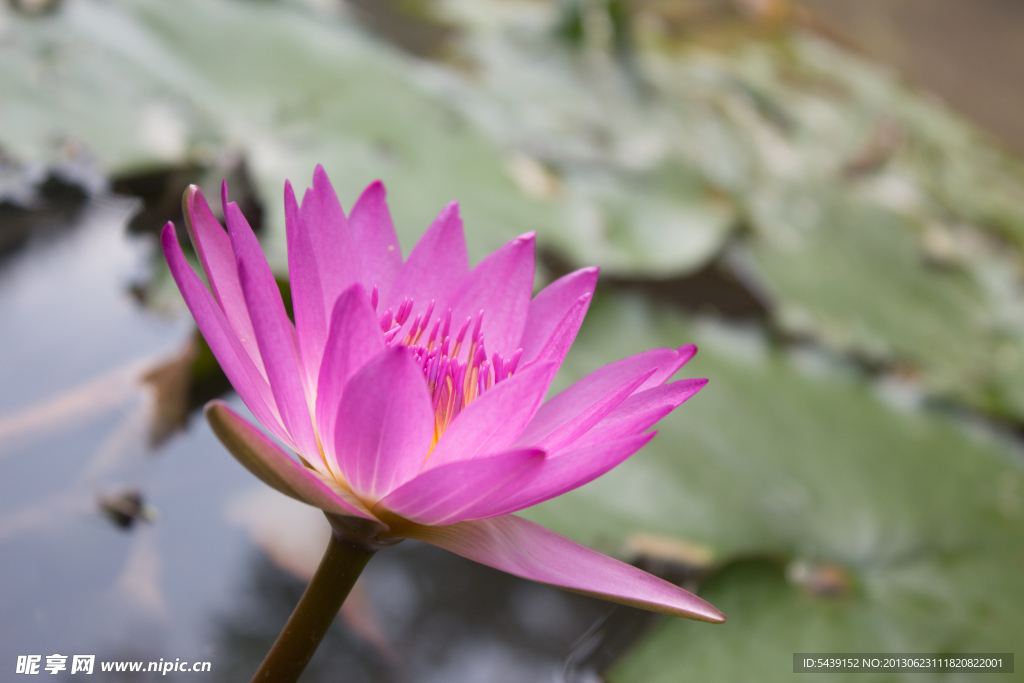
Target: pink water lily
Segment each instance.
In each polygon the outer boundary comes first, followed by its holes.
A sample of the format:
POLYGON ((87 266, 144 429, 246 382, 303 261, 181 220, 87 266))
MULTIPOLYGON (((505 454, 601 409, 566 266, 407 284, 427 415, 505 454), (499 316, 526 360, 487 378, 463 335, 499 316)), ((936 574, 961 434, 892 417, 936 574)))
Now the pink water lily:
POLYGON ((289 183, 285 189, 287 243, 294 325, 289 318, 271 270, 246 219, 222 190, 226 232, 211 212, 201 192, 193 186, 185 196, 187 228, 209 283, 208 289, 186 261, 172 223, 163 228, 162 243, 170 269, 206 341, 241 398, 258 421, 298 459, 219 400, 207 406, 207 416, 220 439, 247 468, 278 491, 324 510, 330 518, 354 521, 380 540, 416 538, 516 576, 650 610, 712 622, 725 620, 713 606, 677 586, 576 543, 512 513, 577 488, 615 467, 655 436, 649 427, 701 389, 707 380, 667 381, 697 352, 694 346, 654 349, 602 367, 545 402, 549 386, 582 324, 596 283, 597 268, 567 274, 533 297, 535 237, 531 232, 510 241, 470 270, 458 204, 445 207, 404 261, 380 182, 371 183, 346 217, 322 166, 299 204, 289 183))

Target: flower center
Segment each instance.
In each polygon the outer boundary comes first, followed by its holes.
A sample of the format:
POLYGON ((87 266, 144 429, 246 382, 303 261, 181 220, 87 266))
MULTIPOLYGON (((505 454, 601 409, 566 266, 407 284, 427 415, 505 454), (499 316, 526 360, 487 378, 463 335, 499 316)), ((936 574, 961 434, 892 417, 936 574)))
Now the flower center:
MULTIPOLYGON (((475 316, 466 319, 453 339, 450 335, 453 312, 449 308, 444 316, 432 317, 435 305, 433 299, 422 314, 416 315, 409 326, 405 327, 414 305, 412 300, 404 298, 396 313, 389 309, 378 318, 388 347, 403 345, 412 349, 414 357, 424 373, 435 414, 434 433, 430 451, 457 415, 474 400, 496 384, 512 376, 515 372, 523 351, 518 348, 507 360, 495 352, 488 358, 481 329, 484 313, 483 309, 475 316), (465 347, 466 335, 472 326, 472 332, 465 347), (400 336, 403 329, 407 330, 404 337, 400 336), (429 335, 424 336, 429 326, 429 335)), ((371 303, 376 306, 376 296, 371 296, 371 303)))

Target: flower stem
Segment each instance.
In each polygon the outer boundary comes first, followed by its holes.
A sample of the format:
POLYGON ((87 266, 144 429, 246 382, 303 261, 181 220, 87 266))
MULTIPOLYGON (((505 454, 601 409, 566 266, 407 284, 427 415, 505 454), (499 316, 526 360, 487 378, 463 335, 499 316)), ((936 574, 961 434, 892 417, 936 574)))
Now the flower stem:
POLYGON ((251 683, 293 683, 298 680, 336 616, 360 574, 379 547, 351 542, 334 533, 317 570, 288 621, 253 678, 251 683))

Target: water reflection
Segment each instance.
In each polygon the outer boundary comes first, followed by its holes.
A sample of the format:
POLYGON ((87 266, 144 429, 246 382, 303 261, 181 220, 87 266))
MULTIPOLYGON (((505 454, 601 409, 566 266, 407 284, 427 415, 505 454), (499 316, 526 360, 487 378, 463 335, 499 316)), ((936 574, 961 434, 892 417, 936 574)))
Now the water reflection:
MULTIPOLYGON (((578 641, 613 610, 611 604, 527 582, 413 540, 379 553, 371 562, 354 597, 361 609, 336 621, 301 680, 307 683, 337 681, 421 683, 460 682, 528 683, 587 680, 580 676, 592 665, 590 656, 570 658, 578 641)), ((246 589, 236 603, 240 606, 221 619, 216 640, 225 681, 248 681, 298 601, 305 583, 260 554, 252 560, 246 589)), ((606 645, 604 635, 598 635, 591 644, 606 645)))
POLYGON ((220 536, 227 524, 204 526, 198 516, 218 520, 221 492, 244 473, 199 462, 217 446, 210 435, 188 435, 166 449, 167 460, 151 458, 147 435, 152 393, 139 380, 156 359, 167 357, 192 330, 185 318, 163 319, 143 311, 128 292, 128 284, 145 271, 153 244, 126 235, 124 227, 136 204, 116 197, 101 196, 85 205, 57 231, 35 230, 0 270, 0 471, 0 649, 0 665, 6 670, 19 653, 103 653, 136 651, 199 653, 207 646, 192 635, 227 584, 226 574, 245 539, 220 536), (137 525, 126 535, 105 519, 97 502, 116 499, 128 490, 163 514, 156 525, 137 525), (201 564, 201 571, 189 571, 188 564, 201 564))
MULTIPOLYGON (((263 554, 254 556, 245 590, 237 598, 238 609, 219 620, 215 640, 218 653, 218 679, 228 683, 249 681, 290 615, 305 587, 306 583, 274 565, 263 554)), ((355 683, 393 681, 387 665, 372 648, 336 622, 329 631, 301 680, 305 682, 346 680, 355 683)))

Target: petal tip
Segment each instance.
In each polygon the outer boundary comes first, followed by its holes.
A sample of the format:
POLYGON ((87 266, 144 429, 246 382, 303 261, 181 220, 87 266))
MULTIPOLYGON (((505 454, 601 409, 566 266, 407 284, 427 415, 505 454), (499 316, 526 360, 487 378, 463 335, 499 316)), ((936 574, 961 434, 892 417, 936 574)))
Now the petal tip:
POLYGON ((191 237, 194 231, 195 213, 196 208, 195 204, 197 196, 202 199, 202 194, 199 188, 194 184, 189 184, 183 193, 182 198, 182 212, 191 237))
POLYGON ((286 179, 285 182, 283 195, 286 209, 286 220, 291 219, 296 219, 300 218, 298 212, 299 206, 292 183, 286 179))
POLYGON ((325 169, 322 164, 317 164, 313 174, 312 183, 312 189, 318 193, 323 192, 331 195, 335 194, 333 186, 325 169))
POLYGON ((727 620, 727 616, 719 610, 709 603, 705 602, 706 610, 695 614, 699 620, 717 624, 725 623, 727 620))
POLYGON ((208 421, 211 415, 218 416, 222 415, 224 411, 228 409, 228 404, 221 399, 212 399, 205 404, 203 408, 204 417, 206 417, 208 421))
POLYGON ((160 238, 162 250, 165 258, 173 273, 175 273, 175 263, 172 258, 172 253, 179 259, 183 259, 184 257, 175 226, 172 221, 168 221, 161 230, 160 238))
POLYGON ((699 348, 694 344, 685 344, 676 349, 680 359, 683 363, 687 362, 697 354, 699 348))
POLYGON ((707 623, 718 624, 728 621, 726 615, 704 599, 672 583, 680 591, 685 592, 686 600, 681 604, 675 600, 660 602, 665 609, 660 609, 652 604, 648 609, 670 615, 707 623))

